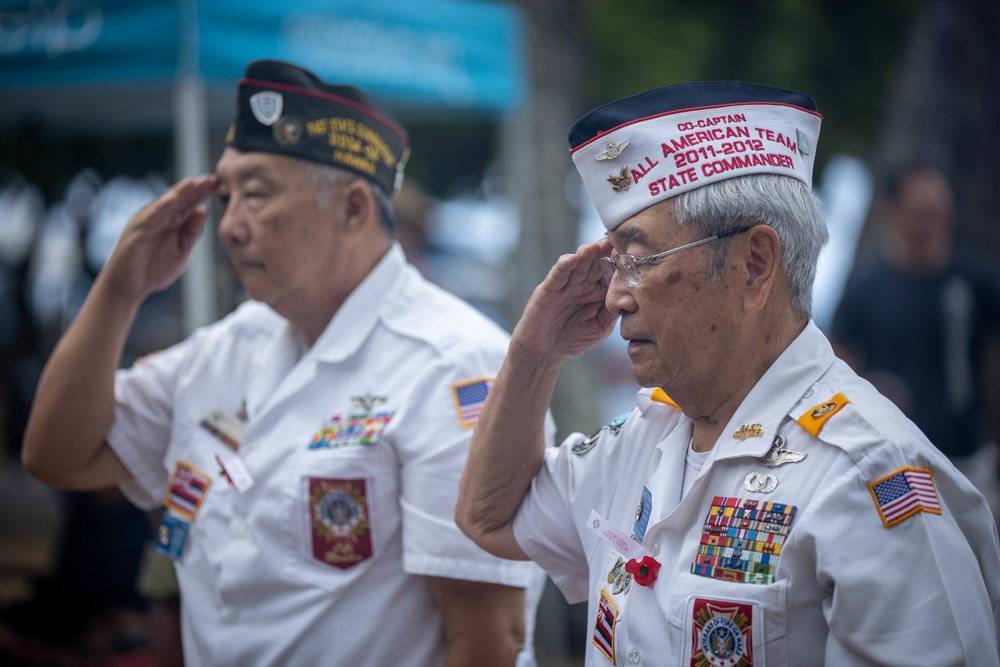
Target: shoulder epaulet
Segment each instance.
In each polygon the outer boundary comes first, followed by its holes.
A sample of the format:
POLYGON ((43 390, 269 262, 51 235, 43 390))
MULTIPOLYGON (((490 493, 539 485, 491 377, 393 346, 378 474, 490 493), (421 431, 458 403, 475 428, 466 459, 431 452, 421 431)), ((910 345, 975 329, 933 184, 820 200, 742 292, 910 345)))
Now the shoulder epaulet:
POLYGON ((842 393, 838 393, 830 399, 811 408, 804 413, 797 419, 797 423, 805 430, 814 436, 818 436, 828 420, 851 401, 842 393))
POLYGON ((660 388, 656 388, 650 395, 650 399, 653 401, 659 402, 679 409, 679 406, 668 396, 664 390, 660 388))

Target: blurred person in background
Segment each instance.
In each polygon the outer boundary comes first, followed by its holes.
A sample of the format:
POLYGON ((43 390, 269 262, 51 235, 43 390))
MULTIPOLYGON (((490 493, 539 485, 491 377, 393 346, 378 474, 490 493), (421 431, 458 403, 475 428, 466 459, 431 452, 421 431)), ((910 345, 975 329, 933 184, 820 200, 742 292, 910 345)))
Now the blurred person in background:
POLYGON ((484 548, 506 558, 530 558, 542 565, 571 602, 589 602, 588 667, 630 664, 896 666, 1000 665, 997 647, 1000 559, 996 528, 984 499, 900 410, 842 362, 810 317, 813 280, 827 229, 810 184, 821 119, 811 98, 792 91, 732 81, 670 85, 603 105, 585 115, 570 130, 571 154, 607 230, 607 237, 561 257, 530 298, 476 429, 459 496, 457 523, 484 548), (639 389, 635 408, 590 436, 572 434, 558 448, 545 447, 545 413, 565 358, 581 355, 608 337, 618 320, 639 389))
POLYGON ((479 410, 507 348, 508 335, 474 309, 419 277, 395 241, 390 195, 398 186, 408 151, 408 134, 361 90, 324 83, 306 70, 278 61, 256 61, 239 84, 236 116, 214 174, 182 180, 133 217, 77 316, 48 360, 38 387, 24 442, 23 461, 30 473, 57 487, 88 490, 116 485, 144 510, 164 506, 155 546, 175 561, 180 589, 184 658, 189 665, 531 665, 531 638, 542 573, 531 565, 490 557, 459 532, 453 521, 457 485, 479 410), (208 215, 204 200, 217 191, 222 210, 217 233, 250 300, 224 319, 126 370, 118 370, 124 341, 142 301, 178 279, 208 215))
POLYGON ((989 261, 955 240, 956 206, 954 191, 947 176, 931 162, 915 161, 893 168, 882 186, 879 214, 882 236, 878 253, 853 271, 832 322, 831 339, 839 355, 891 399, 984 494, 997 515, 1000 510, 1000 473, 993 417, 998 416, 995 388, 989 385, 1000 377, 995 350, 1000 337, 1000 274, 989 261))

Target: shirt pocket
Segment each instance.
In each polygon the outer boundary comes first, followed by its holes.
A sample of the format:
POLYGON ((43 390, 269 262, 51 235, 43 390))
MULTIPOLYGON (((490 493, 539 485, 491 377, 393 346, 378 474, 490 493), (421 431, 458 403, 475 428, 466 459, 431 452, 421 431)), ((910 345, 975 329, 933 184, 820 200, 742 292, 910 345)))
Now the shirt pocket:
POLYGON ((694 665, 744 665, 748 667, 785 667, 789 664, 786 637, 787 582, 783 580, 767 585, 731 582, 685 573, 678 577, 668 604, 667 619, 674 645, 682 646, 680 666, 687 667, 694 665))
POLYGON ((289 475, 282 487, 282 502, 286 505, 284 530, 285 574, 291 579, 331 591, 340 589, 362 576, 379 562, 391 532, 398 529, 398 510, 392 511, 394 474, 386 474, 381 454, 368 449, 353 448, 334 452, 302 451, 289 470, 289 475))

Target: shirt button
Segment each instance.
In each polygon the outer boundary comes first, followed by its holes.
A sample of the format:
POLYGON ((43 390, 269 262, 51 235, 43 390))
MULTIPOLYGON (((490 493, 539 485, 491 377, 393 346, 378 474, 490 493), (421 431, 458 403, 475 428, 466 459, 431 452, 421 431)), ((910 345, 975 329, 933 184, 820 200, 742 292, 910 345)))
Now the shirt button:
POLYGON ((243 537, 247 535, 248 531, 247 527, 245 523, 237 520, 232 525, 232 530, 233 534, 237 537, 243 537))
POLYGON ((223 610, 222 617, 224 622, 228 624, 232 624, 236 623, 239 619, 240 615, 236 609, 229 608, 223 610))
POLYGON ((659 554, 660 549, 658 543, 654 543, 650 546, 650 550, 653 556, 655 556, 659 554))
POLYGON ((638 664, 640 660, 639 650, 636 646, 632 646, 629 651, 628 656, 629 661, 633 664, 638 664))

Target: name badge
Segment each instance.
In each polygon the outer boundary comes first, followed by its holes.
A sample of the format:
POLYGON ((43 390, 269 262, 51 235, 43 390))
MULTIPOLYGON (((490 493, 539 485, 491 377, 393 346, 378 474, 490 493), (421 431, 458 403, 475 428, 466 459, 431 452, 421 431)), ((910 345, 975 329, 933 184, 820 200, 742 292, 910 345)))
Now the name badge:
POLYGON ((161 520, 154 549, 159 553, 175 561, 180 560, 182 556, 187 543, 191 523, 185 521, 168 511, 164 511, 161 520))
POLYGON ((233 451, 238 451, 246 429, 245 425, 217 408, 213 408, 200 422, 200 426, 212 434, 221 442, 233 451))
POLYGON ((614 527, 610 522, 593 509, 588 519, 588 527, 600 538, 608 544, 626 559, 640 560, 648 554, 642 545, 623 532, 614 527))
POLYGON ((252 477, 243 462, 240 456, 234 453, 226 451, 215 455, 215 459, 227 481, 241 493, 252 487, 254 482, 252 477))

